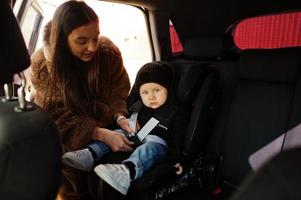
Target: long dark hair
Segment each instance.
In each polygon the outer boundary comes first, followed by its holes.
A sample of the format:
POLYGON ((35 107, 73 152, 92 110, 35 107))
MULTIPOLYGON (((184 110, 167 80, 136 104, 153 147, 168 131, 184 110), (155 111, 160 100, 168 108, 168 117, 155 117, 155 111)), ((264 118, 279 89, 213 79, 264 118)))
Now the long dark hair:
POLYGON ((52 59, 50 72, 49 91, 48 93, 52 101, 56 102, 58 99, 57 91, 60 91, 63 97, 64 105, 78 113, 99 115, 99 111, 96 110, 95 104, 95 100, 102 98, 101 89, 98 87, 103 84, 106 72, 100 67, 99 58, 99 52, 97 51, 91 61, 85 62, 73 55, 68 44, 68 35, 75 29, 81 26, 89 24, 91 22, 98 22, 98 17, 94 11, 86 3, 78 1, 68 1, 58 7, 55 12, 51 24, 50 43, 52 55, 52 59))

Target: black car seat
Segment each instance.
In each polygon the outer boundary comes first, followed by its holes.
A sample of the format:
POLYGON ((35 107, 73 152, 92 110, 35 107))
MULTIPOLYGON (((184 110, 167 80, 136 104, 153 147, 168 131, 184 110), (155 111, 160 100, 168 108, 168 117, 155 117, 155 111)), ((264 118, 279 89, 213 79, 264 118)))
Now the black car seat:
MULTIPOLYGON (((22 86, 18 91, 19 102, 9 94, 1 97, 0 106, 0 199, 20 200, 18 199, 31 200, 55 199, 59 184, 60 178, 60 161, 61 149, 57 131, 53 124, 49 119, 46 113, 34 104, 30 104, 24 101, 24 89, 22 86)), ((13 74, 19 72, 29 66, 30 61, 24 41, 17 22, 10 7, 6 1, 0 1, 0 23, 2 30, 0 33, 0 62, 1 66, 0 81, 0 85, 12 82, 13 74)), ((9 93, 9 87, 6 87, 5 93, 9 93)))
MULTIPOLYGON (((198 96, 194 101, 195 108, 191 114, 182 152, 194 162, 193 167, 189 169, 189 172, 175 182, 166 185, 152 192, 149 193, 149 199, 177 199, 192 198, 195 194, 190 192, 192 188, 197 188, 203 184, 199 177, 201 177, 199 173, 202 169, 203 157, 207 150, 208 137, 210 136, 215 119, 217 106, 217 102, 219 101, 220 91, 220 79, 222 78, 218 72, 218 78, 216 79, 216 75, 208 73, 206 79, 211 80, 208 82, 204 81, 201 86, 198 96), (213 83, 215 90, 210 89, 213 83), (215 77, 214 81, 212 82, 212 76, 215 77), (209 108, 211 112, 205 112, 209 108)), ((188 65, 195 64, 203 66, 210 66, 213 72, 216 73, 217 66, 225 62, 232 63, 236 61, 238 57, 236 52, 232 51, 233 43, 232 39, 226 33, 218 36, 205 36, 198 38, 190 38, 185 41, 184 46, 184 54, 171 61, 171 63, 180 63, 188 65)))
MULTIPOLYGON (((191 136, 200 129, 203 130, 200 137, 200 146, 196 147, 200 150, 201 144, 208 136, 213 121, 211 113, 211 109, 210 105, 214 102, 217 86, 218 75, 215 70, 206 64, 192 63, 180 63, 162 62, 173 68, 176 74, 178 81, 175 92, 175 97, 174 101, 177 105, 179 110, 186 108, 183 114, 187 115, 186 121, 183 121, 178 124, 182 130, 182 135, 178 135, 177 137, 186 137, 186 130, 188 127, 192 110, 200 113, 199 118, 203 123, 194 126, 191 135, 191 136)), ((142 177, 133 183, 126 198, 135 199, 152 199, 155 191, 163 181, 161 180, 168 180, 163 177, 168 177, 173 180, 175 179, 175 174, 171 165, 167 163, 163 163, 155 166, 142 177)), ((114 193, 110 187, 105 184, 101 185, 97 182, 103 182, 98 178, 96 178, 96 182, 92 184, 92 193, 99 193, 95 195, 95 199, 120 199, 125 198, 121 195, 117 194, 117 192, 114 193), (105 194, 99 194, 100 187, 103 187, 100 192, 105 194)), ((118 157, 119 153, 113 153, 103 158, 102 162, 120 162, 121 159, 115 158, 114 156, 118 157)), ((184 144, 185 139, 182 139, 183 143, 178 145, 182 148, 183 155, 188 165, 193 159, 192 155, 185 155, 184 144)), ((133 96, 137 96, 131 92, 129 99, 130 102, 133 96)), ((189 150, 187 147, 187 153, 189 150)), ((124 155, 122 152, 120 155, 124 155)), ((196 148, 195 146, 191 147, 196 148)))
POLYGON ((239 63, 222 63, 217 67, 220 72, 223 82, 224 87, 218 116, 205 158, 204 173, 203 182, 212 193, 199 192, 203 199, 210 199, 214 198, 227 199, 232 192, 236 190, 242 181, 251 170, 248 160, 249 156, 282 134, 301 123, 301 79, 300 75, 301 69, 301 48, 284 48, 282 49, 254 49, 242 51, 239 63))

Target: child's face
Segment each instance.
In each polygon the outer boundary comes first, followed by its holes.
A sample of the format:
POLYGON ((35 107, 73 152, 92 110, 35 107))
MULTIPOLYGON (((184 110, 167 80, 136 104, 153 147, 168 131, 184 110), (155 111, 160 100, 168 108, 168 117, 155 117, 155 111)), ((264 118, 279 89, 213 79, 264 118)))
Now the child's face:
POLYGON ((158 108, 163 105, 166 101, 168 93, 167 89, 161 85, 156 83, 150 82, 152 83, 146 83, 142 85, 141 86, 139 90, 140 96, 144 105, 147 107, 154 109, 158 108))

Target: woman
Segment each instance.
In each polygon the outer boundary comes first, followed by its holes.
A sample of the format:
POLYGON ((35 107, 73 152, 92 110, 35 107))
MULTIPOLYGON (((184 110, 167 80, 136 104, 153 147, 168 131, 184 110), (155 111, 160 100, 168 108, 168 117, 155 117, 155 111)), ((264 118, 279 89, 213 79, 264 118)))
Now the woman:
MULTIPOLYGON (((94 11, 83 2, 73 1, 68 1, 58 7, 54 14, 53 20, 46 28, 45 40, 49 42, 44 48, 37 51, 32 57, 32 63, 31 68, 32 72, 31 79, 35 92, 34 101, 48 112, 50 116, 54 121, 59 131, 64 153, 69 151, 73 151, 84 147, 92 140, 99 140, 107 144, 114 151, 132 151, 131 142, 124 136, 107 129, 116 123, 123 129, 127 131, 131 131, 124 116, 127 115, 126 102, 130 87, 129 79, 126 71, 123 65, 121 54, 117 47, 107 38, 99 36, 99 23, 98 18, 94 11)), ((89 199, 85 174, 79 171, 63 165, 63 180, 59 193, 59 197, 63 199, 89 199)))

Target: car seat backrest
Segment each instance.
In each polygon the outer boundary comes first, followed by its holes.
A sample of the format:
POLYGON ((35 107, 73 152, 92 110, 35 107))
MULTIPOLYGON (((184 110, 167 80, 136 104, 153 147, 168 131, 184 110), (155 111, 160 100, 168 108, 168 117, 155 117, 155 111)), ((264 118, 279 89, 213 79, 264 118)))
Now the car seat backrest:
POLYGON ((240 78, 246 80, 259 81, 270 82, 274 82, 288 84, 290 83, 295 84, 299 77, 300 67, 300 52, 299 48, 288 48, 286 49, 277 49, 267 50, 263 49, 253 50, 246 50, 242 52, 240 60, 240 78))
POLYGON ((177 87, 177 91, 176 95, 178 99, 188 106, 189 106, 189 110, 187 114, 187 120, 184 122, 186 127, 184 139, 182 149, 183 154, 192 161, 198 155, 200 151, 204 151, 205 144, 211 131, 214 116, 212 116, 212 107, 215 102, 215 100, 217 93, 218 74, 212 66, 206 63, 175 62, 172 63, 177 73, 180 75, 180 80, 177 87))
MULTIPOLYGON (((200 153, 205 151, 206 144, 210 133, 212 132, 212 127, 214 123, 215 117, 215 108, 216 100, 218 96, 218 85, 219 75, 217 71, 211 66, 207 66, 203 71, 203 77, 199 79, 198 86, 198 90, 194 92, 194 96, 192 100, 192 110, 186 132, 185 141, 183 148, 183 153, 192 160, 196 159, 196 158, 200 153)), ((187 80, 189 80, 191 76, 187 76, 187 80)))
MULTIPOLYGON (((219 79, 222 78, 216 69, 216 65, 220 65, 226 62, 232 62, 237 59, 237 54, 231 50, 233 46, 233 39, 228 35, 224 34, 222 35, 197 37, 189 38, 184 41, 184 54, 182 58, 173 61, 174 63, 181 62, 192 63, 209 67, 207 73, 206 80, 200 84, 200 88, 199 93, 195 94, 194 105, 187 131, 184 148, 184 154, 191 158, 192 160, 196 158, 197 154, 204 153, 209 134, 212 130, 212 125, 215 119, 215 111, 216 101, 219 94, 219 79)), ((188 76, 193 77, 193 74, 188 76)))
MULTIPOLYGON (((301 122, 300 114, 295 113, 293 118, 294 109, 298 104, 300 112, 301 101, 297 102, 296 95, 300 89, 300 85, 301 53, 300 48, 289 48, 283 49, 262 50, 258 49, 254 50, 246 50, 241 53, 240 62, 236 65, 231 66, 239 67, 234 70, 235 74, 227 87, 230 94, 224 94, 228 96, 226 108, 219 114, 224 120, 219 120, 215 127, 214 135, 211 140, 209 146, 207 159, 210 160, 211 155, 215 152, 220 164, 218 168, 220 179, 229 186, 237 186, 251 169, 248 163, 248 157, 253 153, 286 131, 297 122, 301 122)), ((223 66, 226 71, 227 66, 223 66)))
POLYGON ((300 77, 301 69, 301 48, 284 48, 286 49, 264 50, 257 50, 254 52, 248 54, 246 59, 242 58, 241 65, 244 68, 241 68, 241 78, 251 78, 254 80, 266 80, 272 82, 276 82, 282 84, 291 84, 294 88, 294 96, 291 102, 292 103, 291 107, 292 107, 288 122, 288 130, 298 125, 301 121, 301 115, 299 114, 301 111, 301 93, 300 95, 301 83, 300 77))

